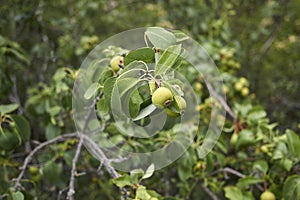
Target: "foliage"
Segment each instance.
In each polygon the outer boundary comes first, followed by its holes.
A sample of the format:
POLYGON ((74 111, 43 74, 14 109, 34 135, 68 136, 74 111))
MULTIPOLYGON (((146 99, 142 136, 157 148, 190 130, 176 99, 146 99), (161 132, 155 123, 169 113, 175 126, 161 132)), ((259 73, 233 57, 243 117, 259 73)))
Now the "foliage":
MULTIPOLYGON (((89 99, 104 92, 104 96, 97 103, 98 118, 105 123, 104 135, 125 149, 135 148, 142 152, 162 146, 173 138, 176 119, 171 118, 170 124, 154 140, 138 142, 129 137, 123 137, 117 132, 110 114, 113 88, 118 87, 123 95, 138 84, 146 85, 145 93, 135 92, 130 101, 129 115, 139 124, 147 123, 147 116, 156 109, 149 100, 158 83, 170 89, 176 95, 187 97, 181 87, 174 87, 174 80, 165 78, 157 78, 173 69, 179 70, 187 78, 199 97, 200 102, 195 109, 201 116, 201 123, 194 142, 180 159, 163 169, 154 171, 155 165, 150 165, 142 169, 135 169, 129 173, 119 172, 120 177, 112 177, 105 167, 86 150, 81 151, 76 165, 75 194, 76 199, 119 199, 124 193, 124 187, 130 199, 152 200, 159 199, 258 199, 261 193, 266 190, 272 191, 278 199, 292 200, 300 198, 299 188, 300 172, 300 140, 297 126, 300 112, 294 109, 299 107, 298 53, 299 45, 299 4, 296 0, 284 1, 242 2, 233 0, 217 1, 120 1, 26 1, 13 0, 0 5, 1 16, 0 23, 0 124, 0 196, 9 199, 50 199, 65 198, 68 194, 71 172, 79 140, 76 136, 68 138, 63 136, 76 131, 73 124, 72 93, 73 84, 80 76, 79 66, 83 59, 100 41, 120 31, 139 26, 159 25, 165 27, 181 29, 190 34, 206 48, 221 72, 228 103, 235 116, 226 118, 225 126, 215 148, 203 159, 198 152, 209 124, 212 105, 222 106, 217 100, 212 102, 203 79, 184 63, 177 62, 181 57, 182 50, 180 32, 174 34, 163 29, 149 28, 146 33, 150 45, 129 52, 118 47, 110 47, 104 52, 108 58, 127 52, 124 59, 125 68, 118 76, 108 65, 102 66, 103 72, 95 75, 95 83, 89 87, 84 96, 89 99), (136 68, 149 73, 147 63, 156 62, 153 75, 135 79, 123 75, 136 68), (49 142, 59 137, 57 141, 45 146, 35 154, 26 169, 22 169, 25 158, 41 144, 49 142), (16 179, 22 170, 25 172, 19 185, 15 185, 16 179), (153 51, 152 46, 160 48, 160 52, 153 51), (150 86, 154 79, 154 89, 150 86), (260 105, 259 100, 266 108, 260 105)), ((181 113, 175 101, 171 108, 173 112, 181 113)), ((176 85, 181 85, 180 80, 176 79, 176 85)))

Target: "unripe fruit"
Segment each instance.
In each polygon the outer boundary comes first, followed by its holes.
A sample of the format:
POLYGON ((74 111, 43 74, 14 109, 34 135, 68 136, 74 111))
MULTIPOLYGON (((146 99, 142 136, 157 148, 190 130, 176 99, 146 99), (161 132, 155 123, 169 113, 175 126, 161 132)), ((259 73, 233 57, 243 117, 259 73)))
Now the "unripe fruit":
POLYGON ((230 144, 233 146, 235 146, 236 143, 238 138, 238 134, 237 133, 233 133, 230 140, 230 144))
POLYGON ((29 172, 32 174, 37 174, 39 170, 39 168, 35 166, 30 166, 29 168, 29 172))
POLYGON ((166 108, 165 111, 168 116, 172 117, 176 117, 180 116, 180 113, 175 112, 168 108, 166 108))
POLYGON ((247 79, 245 77, 241 77, 239 80, 239 82, 243 84, 244 85, 248 84, 247 83, 247 79))
POLYGON ((267 190, 261 194, 260 199, 261 200, 275 200, 276 199, 275 195, 271 192, 267 190))
POLYGON ((241 92, 242 96, 247 96, 249 93, 249 89, 247 87, 243 87, 245 88, 242 88, 241 92))
POLYGON ((260 148, 260 150, 264 153, 268 153, 269 151, 268 147, 266 145, 262 145, 260 148))
POLYGON ((239 91, 243 88, 243 84, 240 82, 235 83, 235 86, 234 86, 237 91, 239 91))
POLYGON ((186 102, 184 98, 180 96, 175 96, 174 99, 178 106, 180 113, 175 112, 168 108, 165 109, 166 112, 168 116, 175 117, 177 117, 181 115, 182 113, 183 115, 184 109, 185 109, 187 105, 186 106, 186 102))
POLYGON ((183 97, 179 96, 175 96, 174 98, 178 105, 180 111, 184 110, 185 109, 187 105, 185 99, 183 97))
POLYGON ((173 96, 172 92, 167 88, 165 87, 161 87, 156 90, 155 91, 152 96, 152 102, 156 107, 161 108, 167 107, 172 101, 173 97, 173 96))
POLYGON ((198 92, 202 90, 202 84, 200 83, 195 83, 195 87, 194 85, 196 91, 198 91, 198 92))
POLYGON ((120 67, 119 68, 119 64, 122 65, 123 65, 124 61, 124 57, 120 56, 116 56, 112 58, 110 62, 110 65, 112 69, 116 72, 119 71, 120 67))

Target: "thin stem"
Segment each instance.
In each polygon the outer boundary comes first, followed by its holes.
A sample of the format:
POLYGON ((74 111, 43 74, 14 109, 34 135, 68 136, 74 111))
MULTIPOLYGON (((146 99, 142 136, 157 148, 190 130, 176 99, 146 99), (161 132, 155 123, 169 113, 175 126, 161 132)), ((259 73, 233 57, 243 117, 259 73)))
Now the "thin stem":
POLYGON ((20 168, 21 170, 18 176, 15 180, 14 190, 16 191, 21 185, 20 182, 30 161, 31 161, 34 155, 43 148, 51 144, 58 142, 64 141, 69 138, 72 138, 77 137, 77 133, 76 132, 72 133, 64 134, 50 140, 44 142, 40 144, 31 151, 25 159, 23 164, 21 168, 20 168))
POLYGON ((79 155, 80 155, 83 143, 83 141, 81 138, 80 141, 79 141, 75 155, 72 161, 72 168, 71 173, 69 186, 69 190, 67 194, 67 199, 74 200, 75 188, 75 177, 77 173, 76 166, 78 161, 79 155))
POLYGON ((219 199, 213 192, 209 190, 210 189, 206 187, 202 184, 200 184, 201 189, 209 195, 212 200, 219 200, 219 199))
POLYGON ((234 120, 235 121, 237 120, 236 116, 232 110, 227 103, 225 99, 218 94, 217 93, 213 88, 211 84, 208 82, 206 82, 207 87, 212 97, 213 95, 221 104, 225 110, 234 120))

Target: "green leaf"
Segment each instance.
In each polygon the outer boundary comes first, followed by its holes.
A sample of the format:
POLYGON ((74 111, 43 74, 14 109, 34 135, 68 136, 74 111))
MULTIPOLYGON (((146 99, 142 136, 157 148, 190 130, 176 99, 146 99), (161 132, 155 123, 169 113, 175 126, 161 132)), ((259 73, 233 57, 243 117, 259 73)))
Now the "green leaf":
POLYGON ((262 179, 249 176, 247 177, 241 178, 238 180, 238 184, 236 185, 240 188, 244 188, 247 189, 250 185, 260 183, 264 182, 263 181, 262 179))
POLYGON ((122 188, 126 186, 130 186, 133 187, 133 185, 131 181, 131 177, 127 174, 125 174, 121 176, 112 180, 112 182, 120 188, 122 188))
POLYGON ((60 179, 62 174, 63 168, 63 167, 62 163, 58 163, 58 164, 53 161, 48 161, 42 168, 42 173, 45 178, 51 182, 54 183, 60 179))
POLYGON ((291 152, 292 156, 294 156, 300 158, 300 139, 298 135, 291 130, 287 130, 286 132, 287 136, 288 147, 290 152, 291 152))
POLYGON ((148 47, 143 47, 145 48, 140 48, 132 51, 127 54, 124 59, 124 62, 125 66, 136 60, 138 61, 142 61, 146 63, 153 63, 155 60, 155 53, 153 49, 148 47))
POLYGON ((7 105, 0 105, 0 114, 3 115, 9 113, 10 113, 16 110, 19 106, 18 104, 9 104, 7 105))
POLYGON ((150 104, 150 105, 141 110, 139 114, 134 118, 131 120, 135 121, 139 120, 143 118, 144 118, 152 113, 156 108, 157 107, 152 104, 150 104))
POLYGON ((12 200, 24 200, 24 196, 22 192, 18 191, 13 193, 12 192, 11 198, 12 196, 12 200))
POLYGON ((140 106, 143 102, 143 100, 138 90, 135 90, 132 94, 130 98, 129 105, 129 109, 130 115, 131 117, 135 117, 139 114, 140 106))
POLYGON ((225 193, 225 197, 229 199, 230 200, 241 200, 243 199, 243 195, 241 190, 239 188, 232 186, 228 186, 224 188, 225 193))
POLYGON ((167 72, 173 66, 180 54, 181 50, 181 44, 177 45, 176 45, 168 47, 164 52, 158 61, 157 65, 155 67, 155 75, 161 75, 167 72))
POLYGON ((140 177, 141 179, 144 175, 144 173, 143 169, 135 169, 130 171, 131 182, 134 184, 138 184, 140 177))
POLYGON ((118 90, 120 95, 118 96, 122 97, 131 89, 135 87, 139 82, 144 81, 138 78, 130 77, 128 78, 117 79, 116 86, 117 84, 118 90))
POLYGON ((51 123, 49 123, 46 127, 46 139, 49 140, 54 138, 60 135, 61 133, 61 131, 59 127, 54 125, 51 123))
POLYGON ((95 94, 101 86, 99 83, 92 83, 86 91, 84 95, 85 100, 86 99, 90 99, 94 94, 95 96, 95 94))
POLYGON ((111 71, 113 70, 107 67, 105 70, 103 70, 99 78, 98 83, 102 85, 105 85, 103 84, 107 81, 105 80, 108 80, 110 77, 111 79, 114 73, 115 72, 111 71))
POLYGON ((150 200, 151 198, 151 197, 148 193, 145 186, 142 186, 140 185, 137 190, 136 193, 136 197, 134 198, 141 200, 150 200))
POLYGON ((293 175, 289 177, 288 177, 285 182, 283 188, 283 196, 285 200, 291 200, 300 199, 300 175, 293 175))
POLYGON ((60 82, 62 80, 66 77, 66 70, 65 72, 64 68, 60 68, 56 70, 55 74, 54 74, 52 79, 56 82, 60 82))
POLYGON ((264 174, 266 174, 268 170, 268 163, 264 160, 257 160, 253 165, 253 170, 258 170, 264 174))
POLYGON ((285 157, 285 156, 288 152, 288 150, 286 144, 282 142, 278 142, 280 143, 277 143, 276 147, 273 153, 272 159, 275 160, 281 159, 285 157))
POLYGON ((99 116, 104 116, 102 115, 108 114, 109 110, 109 109, 106 103, 104 98, 101 98, 97 103, 97 112, 99 116))
POLYGON ((293 161, 287 158, 285 158, 281 160, 280 163, 283 168, 287 171, 290 171, 293 165, 293 161))
POLYGON ((3 130, 3 133, 0 134, 0 149, 9 150, 13 150, 16 146, 21 144, 21 139, 18 134, 14 131, 11 132, 6 130, 3 130))
POLYGON ((265 117, 266 117, 267 114, 266 113, 264 110, 256 108, 254 108, 251 110, 250 111, 247 116, 247 120, 251 123, 252 121, 252 123, 257 122, 261 119, 265 117))
POLYGON ((27 64, 31 63, 30 62, 28 58, 21 52, 20 52, 15 49, 11 48, 7 48, 6 51, 7 52, 14 54, 14 56, 20 60, 21 61, 27 64))
POLYGON ((189 39, 189 36, 188 36, 184 33, 180 31, 174 31, 174 35, 176 38, 176 42, 181 42, 185 40, 189 39))
POLYGON ((138 61, 131 61, 133 62, 129 62, 131 63, 127 65, 126 66, 123 70, 120 76, 121 78, 125 73, 126 75, 129 71, 134 70, 147 70, 146 66, 142 63, 138 61))
POLYGON ((111 98, 113 89, 115 85, 116 79, 115 77, 110 77, 112 78, 107 79, 104 84, 104 97, 106 102, 109 107, 110 107, 111 98))
POLYGON ((30 139, 31 133, 31 128, 29 123, 23 116, 17 115, 11 115, 11 116, 14 121, 16 125, 17 130, 22 139, 23 142, 28 141, 30 139))
POLYGON ((184 155, 181 157, 179 161, 180 161, 178 166, 177 169, 180 180, 185 181, 192 176, 193 157, 192 151, 193 150, 188 150, 190 151, 186 151, 184 155))
POLYGON ((152 176, 155 170, 155 165, 152 163, 147 169, 145 172, 144 177, 143 175, 142 179, 146 179, 152 176))
POLYGON ((250 145, 254 143, 255 143, 255 138, 253 132, 250 130, 244 129, 238 133, 238 138, 236 143, 236 147, 238 148, 244 146, 250 145))
POLYGON ((164 50, 170 46, 175 44, 176 43, 176 39, 173 33, 170 32, 162 28, 158 27, 149 27, 146 31, 145 33, 147 37, 153 45, 153 46, 164 50))

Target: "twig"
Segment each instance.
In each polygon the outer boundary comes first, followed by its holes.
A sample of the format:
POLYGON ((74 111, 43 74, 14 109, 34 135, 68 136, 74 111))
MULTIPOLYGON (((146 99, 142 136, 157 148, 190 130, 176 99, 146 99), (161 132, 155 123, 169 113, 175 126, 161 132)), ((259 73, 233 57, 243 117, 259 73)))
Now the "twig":
POLYGON ((206 82, 206 85, 211 95, 215 97, 221 104, 227 113, 235 120, 236 120, 236 117, 234 113, 227 103, 225 99, 218 94, 217 93, 213 88, 211 84, 208 82, 206 82))
POLYGON ((213 192, 209 190, 210 189, 206 187, 202 184, 200 184, 201 189, 207 193, 209 195, 212 200, 219 200, 219 199, 213 192))
MULTIPOLYGON (((107 158, 103 151, 102 150, 92 139, 85 135, 81 135, 82 139, 87 143, 88 143, 91 148, 88 149, 93 153, 93 155, 97 156, 99 160, 100 160, 102 165, 106 168, 107 172, 109 173, 112 178, 117 178, 121 176, 114 168, 111 164, 111 160, 107 158)), ((127 197, 128 192, 127 191, 125 188, 121 188, 122 195, 121 198, 123 200, 123 199, 125 200, 127 197)))
POLYGON ((79 141, 75 155, 72 161, 72 168, 71 173, 69 186, 69 190, 67 194, 67 199, 74 200, 75 188, 75 176, 77 173, 76 166, 82 147, 83 143, 83 139, 79 139, 81 140, 79 141))
POLYGON ((35 154, 40 150, 46 146, 47 146, 54 143, 63 141, 69 138, 77 137, 77 132, 73 133, 64 134, 50 140, 44 142, 40 144, 31 151, 25 159, 23 164, 21 168, 19 169, 21 170, 18 176, 14 181, 15 181, 14 189, 15 191, 19 188, 17 187, 21 187, 20 181, 24 175, 26 169, 29 163, 32 159, 35 154))
MULTIPOLYGON (((228 167, 227 167, 223 169, 220 169, 210 174, 212 175, 216 174, 220 172, 228 173, 233 174, 241 178, 245 178, 247 176, 243 174, 238 171, 228 167)), ((261 191, 264 191, 264 189, 261 185, 257 184, 254 185, 261 191)))
POLYGON ((241 178, 244 178, 245 176, 245 175, 231 168, 226 167, 226 168, 219 170, 226 173, 230 173, 235 175, 241 178))

